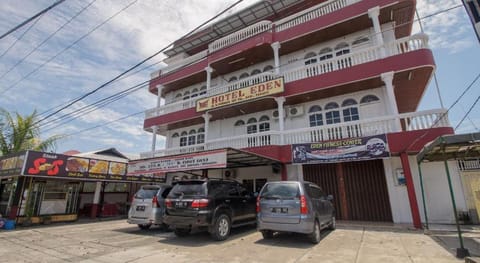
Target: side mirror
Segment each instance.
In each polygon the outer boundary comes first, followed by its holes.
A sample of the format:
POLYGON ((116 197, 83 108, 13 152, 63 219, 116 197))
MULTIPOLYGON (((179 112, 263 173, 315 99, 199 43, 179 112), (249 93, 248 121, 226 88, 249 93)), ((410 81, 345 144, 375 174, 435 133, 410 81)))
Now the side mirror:
POLYGON ((328 195, 327 198, 328 201, 333 201, 333 195, 328 195))

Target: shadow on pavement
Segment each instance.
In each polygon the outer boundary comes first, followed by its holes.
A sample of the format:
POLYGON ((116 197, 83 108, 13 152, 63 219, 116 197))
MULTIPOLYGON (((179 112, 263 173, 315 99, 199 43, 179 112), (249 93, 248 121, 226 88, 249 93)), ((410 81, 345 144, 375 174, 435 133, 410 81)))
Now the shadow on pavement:
MULTIPOLYGON (((454 256, 456 256, 456 250, 461 247, 457 233, 447 233, 449 234, 444 233, 438 234, 440 233, 430 233, 429 235, 434 241, 440 245, 447 251, 454 256)), ((464 248, 468 249, 470 256, 479 257, 480 255, 480 239, 477 234, 476 239, 475 237, 463 236, 464 248)))
POLYGON ((233 228, 228 239, 224 241, 217 241, 213 240, 209 233, 205 231, 198 232, 193 232, 189 235, 184 237, 177 237, 173 232, 168 235, 166 235, 164 239, 161 239, 157 242, 172 245, 182 246, 189 247, 199 247, 226 242, 238 240, 243 240, 247 236, 255 232, 256 230, 255 226, 241 226, 243 227, 233 228))
MULTIPOLYGON (((283 247, 303 249, 309 249, 315 246, 317 244, 311 244, 306 235, 294 233, 275 233, 274 237, 270 239, 260 239, 255 242, 255 244, 263 245, 268 246, 283 247)), ((321 240, 325 239, 329 235, 335 230, 325 230, 321 232, 321 240)))

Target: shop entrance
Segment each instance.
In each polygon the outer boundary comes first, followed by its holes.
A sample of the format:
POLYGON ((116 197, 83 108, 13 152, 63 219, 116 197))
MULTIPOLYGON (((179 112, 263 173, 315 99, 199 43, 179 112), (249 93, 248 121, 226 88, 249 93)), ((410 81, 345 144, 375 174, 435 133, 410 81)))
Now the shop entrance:
POLYGON ((329 164, 312 164, 303 166, 304 180, 313 182, 319 185, 329 194, 333 194, 338 219, 347 220, 370 221, 379 221, 392 222, 391 210, 388 193, 383 164, 382 160, 367 161, 329 164))

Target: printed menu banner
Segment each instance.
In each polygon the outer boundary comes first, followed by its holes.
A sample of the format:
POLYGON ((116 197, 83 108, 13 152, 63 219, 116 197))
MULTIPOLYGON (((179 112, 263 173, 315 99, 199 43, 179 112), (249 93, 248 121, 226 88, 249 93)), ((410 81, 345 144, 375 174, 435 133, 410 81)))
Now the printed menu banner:
POLYGON ((250 100, 283 92, 284 90, 284 83, 283 78, 278 78, 273 80, 234 90, 206 98, 200 99, 196 101, 196 111, 200 112, 229 105, 238 103, 250 100))
POLYGON ((162 182, 163 180, 154 178, 139 176, 132 178, 126 176, 127 164, 118 162, 79 157, 63 155, 62 154, 28 151, 26 156, 25 167, 21 174, 28 176, 54 177, 59 178, 67 178, 84 180, 109 181, 128 181, 151 182, 162 182))
POLYGON ((227 165, 227 150, 218 150, 216 151, 204 152, 200 153, 180 155, 176 156, 164 157, 129 162, 127 176, 137 176, 135 175, 152 176, 155 174, 163 174, 167 172, 184 171, 214 168, 225 168, 227 165))
POLYGON ((357 138, 352 138, 334 141, 319 142, 304 144, 296 144, 292 145, 292 162, 297 164, 302 163, 326 163, 350 161, 355 161, 377 159, 386 158, 390 156, 386 136, 387 135, 383 134, 379 135, 357 138))
POLYGON ((25 152, 23 152, 18 154, 2 157, 0 157, 0 177, 4 176, 19 175, 21 174, 21 170, 23 166, 25 158, 25 152))

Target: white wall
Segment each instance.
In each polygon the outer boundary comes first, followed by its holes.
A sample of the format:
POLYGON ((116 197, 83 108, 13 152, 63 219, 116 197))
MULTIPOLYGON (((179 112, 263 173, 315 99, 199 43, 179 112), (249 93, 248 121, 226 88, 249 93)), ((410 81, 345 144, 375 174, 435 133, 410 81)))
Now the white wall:
MULTIPOLYGON (((453 224, 455 222, 449 188, 447 180, 445 168, 443 162, 433 162, 429 163, 424 163, 421 165, 425 195, 425 199, 429 223, 453 224)), ((406 186, 401 186, 395 185, 395 169, 402 168, 401 162, 399 157, 393 157, 390 159, 384 160, 384 164, 393 219, 394 223, 412 223, 410 205, 406 186)), ((460 174, 454 161, 448 162, 448 164, 456 201, 457 211, 468 211, 467 207, 461 181, 460 174)), ((425 222, 421 188, 418 167, 415 156, 409 156, 410 167, 415 185, 415 191, 420 214, 422 222, 425 222)))

